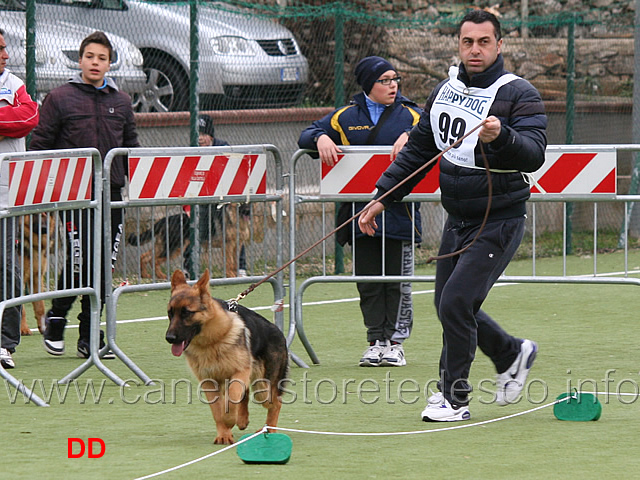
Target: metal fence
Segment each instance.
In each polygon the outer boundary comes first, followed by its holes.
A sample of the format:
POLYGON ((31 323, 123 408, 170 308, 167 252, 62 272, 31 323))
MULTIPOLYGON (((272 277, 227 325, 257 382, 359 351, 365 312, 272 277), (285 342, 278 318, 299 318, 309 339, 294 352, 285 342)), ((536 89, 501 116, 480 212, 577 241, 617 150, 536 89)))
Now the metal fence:
MULTIPOLYGON (((62 379, 59 383, 67 383, 94 365, 116 383, 120 379, 102 363, 99 355, 101 254, 102 238, 102 161, 96 149, 84 149, 5 154, 0 157, 0 227, 2 234, 0 255, 4 266, 1 272, 2 295, 0 299, 0 328, 6 315, 15 314, 32 302, 38 313, 37 323, 43 322, 44 300, 82 295, 90 299, 91 331, 90 335, 91 355, 87 360, 62 379)), ((0 375, 37 405, 46 406, 45 402, 0 366, 0 375)))
MULTIPOLYGON (((304 126, 320 116, 317 108, 343 105, 359 90, 353 72, 358 60, 370 54, 387 57, 403 77, 402 93, 421 105, 451 65, 457 62, 456 25, 469 7, 468 2, 318 1, 184 1, 158 2, 141 0, 0 0, 0 9, 10 57, 7 67, 26 80, 29 91, 39 99, 78 71, 78 48, 83 37, 94 29, 105 30, 116 48, 110 74, 132 98, 143 147, 197 146, 197 113, 206 112, 214 118, 217 136, 234 145, 274 143, 286 157, 295 153, 297 137, 304 126)), ((634 12, 631 4, 617 1, 610 8, 576 3, 568 13, 556 6, 530 1, 528 7, 511 2, 498 6, 476 1, 473 6, 491 8, 501 19, 504 32, 503 52, 506 68, 530 81, 541 92, 549 117, 549 140, 551 144, 635 143, 634 132, 640 129, 632 116, 634 73, 634 12)), ((637 194, 640 175, 640 160, 631 155, 620 157, 620 191, 637 194)))
MULTIPOLYGON (((630 245, 637 245, 628 237, 630 205, 640 200, 639 195, 618 195, 616 181, 618 155, 640 151, 640 145, 557 145, 547 147, 545 165, 536 173, 529 205, 525 238, 516 255, 531 260, 531 274, 522 276, 503 275, 498 282, 543 283, 609 284, 640 285, 640 278, 631 276, 628 259, 630 245), (569 254, 567 238, 571 233, 568 218, 573 205, 583 221, 581 229, 588 230, 591 238, 591 250, 587 251, 579 263, 588 266, 578 273, 566 267, 569 254), (562 259, 562 269, 552 274, 541 275, 537 269, 538 257, 545 256, 538 244, 542 235, 551 230, 559 229, 562 233, 558 254, 562 259), (613 227, 617 233, 616 241, 624 254, 618 273, 602 272, 598 269, 598 256, 603 243, 599 235, 613 227), (614 214, 618 220, 613 225, 606 224, 614 214), (555 225, 550 225, 548 219, 555 219, 555 225)), ((290 254, 292 258, 299 252, 309 247, 297 232, 306 231, 315 224, 315 239, 323 239, 335 226, 335 206, 337 202, 369 201, 375 188, 375 180, 356 177, 361 168, 376 168, 375 161, 390 153, 390 147, 342 147, 344 154, 334 168, 336 175, 320 174, 318 160, 309 158, 303 149, 290 158, 290 208, 293 213, 290 218, 290 254), (300 183, 297 173, 310 159, 316 167, 315 182, 300 183), (311 212, 315 212, 315 218, 310 221, 311 212)), ((322 283, 367 282, 434 282, 434 275, 392 276, 355 276, 353 259, 357 253, 353 240, 345 255, 345 275, 335 275, 329 252, 334 248, 333 241, 326 241, 316 247, 316 257, 322 261, 310 272, 304 265, 295 264, 291 275, 291 306, 290 318, 295 328, 289 330, 289 344, 298 335, 313 363, 319 363, 319 359, 305 333, 302 307, 304 293, 311 285, 322 283), (296 283, 296 270, 303 273, 304 281, 296 283)), ((446 215, 439 203, 438 175, 435 166, 406 198, 404 202, 421 202, 422 227, 429 224, 441 231, 446 215)), ((416 265, 424 264, 435 251, 418 247, 414 240, 413 245, 416 265)))
MULTIPOLYGON (((116 344, 116 323, 118 298, 125 293, 168 289, 172 286, 168 280, 172 271, 182 270, 194 281, 206 268, 212 276, 211 285, 231 284, 236 285, 256 282, 283 264, 283 185, 282 160, 279 150, 274 145, 245 145, 239 146, 150 149, 112 149, 105 160, 104 206, 107 219, 113 210, 124 209, 124 223, 120 238, 119 260, 113 273, 109 267, 105 271, 107 284, 114 288, 106 292, 107 339, 117 356, 146 383, 152 382, 116 344), (112 201, 109 178, 112 160, 119 155, 127 155, 129 168, 129 184, 123 201, 112 201)), ((281 305, 284 297, 283 272, 269 279, 274 295, 274 305, 281 305)), ((105 253, 111 251, 114 236, 109 223, 105 222, 104 235, 105 253)), ((285 329, 281 308, 273 314, 278 328, 285 329)), ((110 265, 112 260, 106 256, 105 264, 110 265)))
MULTIPOLYGON (((115 48, 110 74, 124 91, 131 94, 137 112, 193 111, 235 108, 342 106, 358 88, 352 71, 360 58, 377 54, 390 59, 404 77, 403 93, 420 104, 456 61, 456 24, 470 8, 468 2, 429 3, 421 8, 400 2, 315 1, 261 2, 225 1, 64 0, 0 0, 0 9, 10 56, 8 67, 26 80, 29 91, 40 98, 78 71, 78 48, 83 37, 94 29, 106 31, 115 48)), ((531 81, 542 93, 544 100, 565 103, 570 116, 576 114, 575 101, 589 102, 621 108, 630 102, 633 86, 634 6, 621 2, 613 15, 611 9, 574 5, 570 13, 533 3, 525 13, 510 3, 491 9, 501 18, 505 38, 503 51, 507 69, 531 81)))

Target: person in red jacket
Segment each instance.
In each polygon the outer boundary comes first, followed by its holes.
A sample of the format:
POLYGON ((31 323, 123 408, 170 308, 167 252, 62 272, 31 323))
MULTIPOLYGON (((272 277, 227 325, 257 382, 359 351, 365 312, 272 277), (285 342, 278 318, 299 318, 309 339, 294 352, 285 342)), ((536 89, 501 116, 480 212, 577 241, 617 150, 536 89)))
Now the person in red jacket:
MULTIPOLYGON (((31 98, 27 92, 23 82, 5 68, 9 57, 4 36, 4 31, 0 29, 0 153, 21 152, 25 151, 25 138, 37 124, 39 116, 37 104, 31 98)), ((0 301, 20 295, 21 277, 18 266, 12 261, 17 257, 8 250, 15 244, 15 222, 13 217, 0 222, 0 238, 5 246, 0 249, 0 260, 4 266, 4 278, 0 279, 0 301), (5 284, 10 291, 3 291, 5 284)), ((3 368, 15 368, 15 363, 12 356, 20 340, 20 307, 9 307, 4 310, 2 324, 0 355, 0 363, 3 368)))
MULTIPOLYGON (((79 51, 79 64, 81 72, 72 78, 65 84, 51 91, 44 100, 41 110, 40 122, 33 132, 30 148, 36 150, 96 147, 104 160, 110 149, 121 147, 139 147, 130 96, 119 91, 113 79, 106 77, 113 55, 112 45, 104 33, 99 31, 91 34, 82 41, 79 51)), ((87 210, 64 212, 63 222, 67 225, 67 255, 65 271, 60 274, 58 281, 58 289, 76 288, 90 283, 92 272, 89 268, 93 263, 90 256, 91 225, 95 220, 88 215, 87 210)), ((50 355, 64 355, 64 329, 67 322, 66 317, 76 297, 55 298, 45 320, 44 348, 50 355)), ((90 316, 90 296, 83 295, 81 305, 77 356, 83 358, 89 358, 90 316)), ((116 157, 111 166, 111 201, 121 201, 127 168, 126 158, 116 157)), ((113 235, 111 256, 112 268, 115 263, 122 231, 122 209, 111 209, 111 219, 104 218, 103 222, 110 221, 113 235)), ((100 332, 100 348, 104 347, 103 332, 100 332)), ((102 278, 102 304, 104 304, 104 278, 102 278)))

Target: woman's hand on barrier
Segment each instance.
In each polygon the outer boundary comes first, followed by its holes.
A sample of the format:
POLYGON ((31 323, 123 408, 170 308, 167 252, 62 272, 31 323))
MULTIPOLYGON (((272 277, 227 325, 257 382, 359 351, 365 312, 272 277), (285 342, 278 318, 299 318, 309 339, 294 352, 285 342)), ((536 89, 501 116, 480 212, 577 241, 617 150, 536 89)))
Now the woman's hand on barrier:
POLYGON ((363 209, 358 219, 358 225, 361 231, 369 236, 373 236, 377 227, 377 224, 374 218, 381 213, 384 209, 384 205, 376 200, 373 200, 363 209))
POLYGON ((338 161, 338 154, 342 153, 341 149, 337 146, 329 136, 325 134, 318 136, 316 143, 317 148, 320 158, 322 162, 329 166, 334 166, 338 161))

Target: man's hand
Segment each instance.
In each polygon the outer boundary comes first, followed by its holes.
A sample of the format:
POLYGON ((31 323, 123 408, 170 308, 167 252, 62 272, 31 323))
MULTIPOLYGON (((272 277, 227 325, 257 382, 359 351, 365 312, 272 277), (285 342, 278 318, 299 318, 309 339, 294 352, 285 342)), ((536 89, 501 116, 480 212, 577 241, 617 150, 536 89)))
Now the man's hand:
POLYGON ((0 135, 0 141, 4 140, 6 137, 2 135, 0 135))
POLYGON ((338 160, 338 154, 343 152, 339 148, 328 135, 325 134, 318 136, 316 144, 319 155, 322 162, 329 166, 332 166, 336 164, 338 160))
POLYGON ((394 144, 392 148, 391 155, 391 161, 394 161, 397 155, 407 142, 409 137, 409 133, 405 132, 400 135, 394 144))
POLYGON ((373 236, 377 227, 377 223, 375 221, 375 217, 381 213, 384 209, 384 205, 376 200, 372 200, 363 210, 361 214, 358 219, 358 225, 361 231, 369 236, 373 236))
POLYGON ((484 143, 489 143, 495 140, 499 135, 501 131, 501 122, 497 117, 493 116, 488 116, 484 124, 481 128, 478 135, 479 139, 484 143))

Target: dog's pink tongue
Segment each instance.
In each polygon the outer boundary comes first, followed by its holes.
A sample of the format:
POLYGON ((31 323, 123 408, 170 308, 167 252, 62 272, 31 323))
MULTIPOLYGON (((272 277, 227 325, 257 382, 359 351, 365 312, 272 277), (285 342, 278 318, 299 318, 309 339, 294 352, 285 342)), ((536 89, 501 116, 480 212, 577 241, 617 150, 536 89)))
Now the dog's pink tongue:
POLYGON ((173 355, 176 356, 181 356, 184 350, 184 342, 183 342, 179 344, 172 344, 171 349, 173 355))

